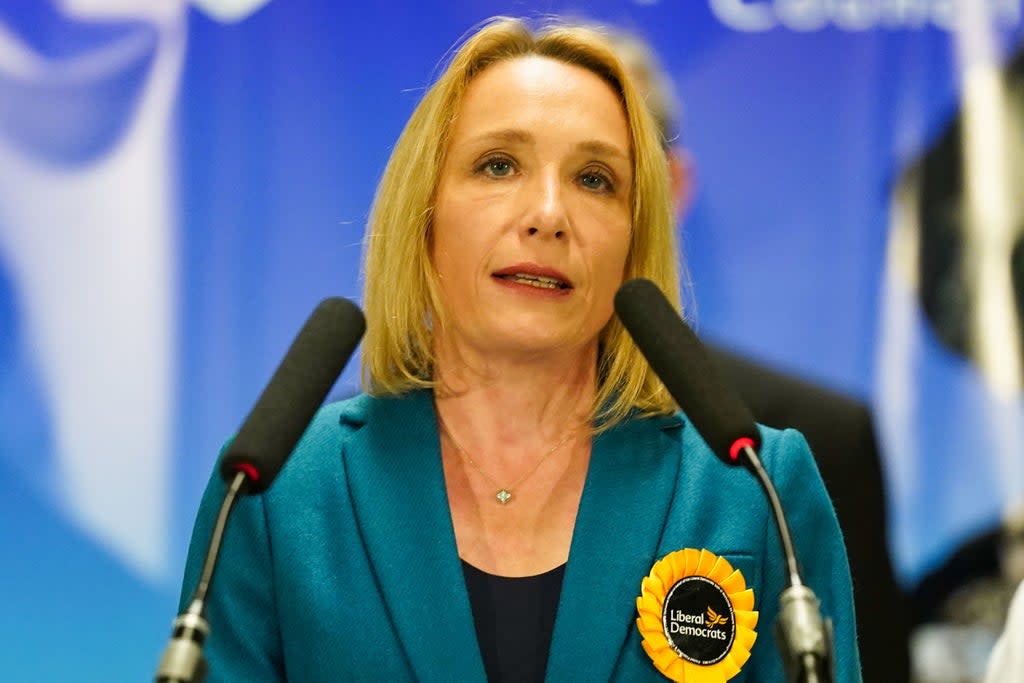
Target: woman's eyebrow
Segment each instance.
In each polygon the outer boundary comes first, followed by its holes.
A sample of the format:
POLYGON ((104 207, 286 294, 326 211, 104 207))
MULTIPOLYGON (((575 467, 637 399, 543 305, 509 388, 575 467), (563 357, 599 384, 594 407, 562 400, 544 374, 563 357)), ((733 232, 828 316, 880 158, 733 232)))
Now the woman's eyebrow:
POLYGON ((617 157, 624 161, 629 161, 629 155, 619 147, 613 144, 595 139, 591 140, 583 141, 577 145, 578 149, 596 156, 606 156, 617 157))
POLYGON ((534 138, 532 134, 526 130, 510 128, 489 131, 473 136, 467 140, 468 143, 489 142, 529 144, 533 142, 534 138))
MULTIPOLYGON (((534 142, 534 136, 528 131, 521 129, 507 128, 481 133, 470 138, 466 141, 471 144, 487 142, 529 144, 534 142)), ((629 154, 616 145, 599 139, 583 140, 576 145, 577 149, 598 156, 606 156, 617 157, 627 162, 630 158, 629 154)))

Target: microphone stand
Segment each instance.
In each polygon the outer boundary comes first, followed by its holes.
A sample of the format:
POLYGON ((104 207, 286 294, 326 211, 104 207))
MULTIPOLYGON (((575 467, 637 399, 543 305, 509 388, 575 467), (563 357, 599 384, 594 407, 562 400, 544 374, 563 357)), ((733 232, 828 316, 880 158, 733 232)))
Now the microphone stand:
POLYGON ((203 646, 209 634, 209 625, 205 617, 205 606, 206 596, 213 577, 228 517, 247 478, 244 471, 239 470, 233 479, 222 503, 213 531, 201 575, 189 607, 174 620, 171 638, 163 654, 156 673, 156 683, 204 683, 207 671, 207 665, 203 653, 203 646))
POLYGON ((779 596, 780 610, 775 627, 775 634, 789 683, 834 683, 833 639, 831 619, 824 620, 821 615, 820 604, 814 593, 801 579, 791 534, 777 493, 755 450, 749 443, 741 447, 749 459, 750 468, 768 497, 778 528, 788 569, 788 585, 779 596))

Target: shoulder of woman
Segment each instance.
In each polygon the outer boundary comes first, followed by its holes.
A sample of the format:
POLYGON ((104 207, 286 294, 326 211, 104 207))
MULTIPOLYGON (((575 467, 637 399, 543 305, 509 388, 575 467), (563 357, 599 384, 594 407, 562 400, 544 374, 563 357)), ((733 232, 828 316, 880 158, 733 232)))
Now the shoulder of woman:
POLYGON ((379 397, 359 394, 352 397, 326 404, 317 411, 289 458, 273 488, 274 498, 291 495, 294 491, 311 486, 319 486, 328 481, 337 482, 344 478, 342 462, 353 454, 349 446, 358 437, 361 431, 371 425, 376 435, 392 433, 396 430, 406 430, 432 417, 432 403, 429 395, 410 395, 379 397))
POLYGON ((316 467, 316 463, 326 456, 337 453, 343 442, 365 423, 366 404, 370 397, 360 394, 349 398, 325 404, 316 411, 288 459, 283 474, 302 468, 316 467))
POLYGON ((784 476, 788 474, 798 474, 806 470, 817 471, 807 440, 802 433, 793 428, 779 429, 758 424, 762 439, 762 443, 759 454, 766 469, 772 476, 784 476))
MULTIPOLYGON (((766 469, 770 472, 779 467, 800 467, 807 464, 813 465, 813 458, 806 439, 802 433, 792 428, 780 429, 760 424, 756 424, 761 436, 761 444, 758 453, 766 469)), ((655 416, 644 420, 649 426, 665 431, 674 430, 682 427, 684 435, 684 449, 697 447, 710 450, 710 448, 699 433, 690 419, 682 412, 677 412, 671 415, 655 416)), ((716 457, 709 453, 710 458, 716 457)))
POLYGON ((433 406, 428 392, 411 392, 400 396, 373 396, 363 393, 324 405, 316 413, 296 448, 296 455, 310 450, 336 452, 337 448, 368 424, 380 421, 386 425, 393 424, 397 429, 410 420, 425 419, 432 414, 433 406))

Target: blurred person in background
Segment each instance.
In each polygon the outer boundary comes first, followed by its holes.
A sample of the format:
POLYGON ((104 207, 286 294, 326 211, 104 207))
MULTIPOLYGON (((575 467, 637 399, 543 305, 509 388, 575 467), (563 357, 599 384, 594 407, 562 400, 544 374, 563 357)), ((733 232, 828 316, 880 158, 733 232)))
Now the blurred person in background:
MULTIPOLYGON (((909 628, 905 597, 895 579, 888 547, 886 496, 873 419, 869 408, 858 400, 768 366, 705 339, 711 357, 747 403, 758 422, 778 428, 796 427, 807 439, 839 519, 850 560, 858 625, 858 636, 864 680, 902 682, 910 679, 909 628)), ((695 164, 681 140, 680 103, 675 87, 651 46, 638 36, 613 27, 609 34, 620 56, 642 93, 661 132, 669 161, 674 202, 681 221, 691 203, 695 188, 695 164)), ((801 549, 806 556, 813 549, 801 549)))

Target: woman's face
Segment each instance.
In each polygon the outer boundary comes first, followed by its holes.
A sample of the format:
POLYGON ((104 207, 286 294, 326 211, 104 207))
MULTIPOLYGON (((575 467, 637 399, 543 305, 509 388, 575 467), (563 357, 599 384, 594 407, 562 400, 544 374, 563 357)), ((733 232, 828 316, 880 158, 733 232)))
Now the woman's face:
POLYGON ((432 255, 449 321, 443 340, 484 353, 532 354, 581 350, 593 344, 612 314, 614 294, 623 277, 631 233, 632 158, 628 122, 618 96, 606 82, 588 70, 548 58, 531 56, 502 61, 484 69, 469 85, 450 140, 435 202, 432 255))

